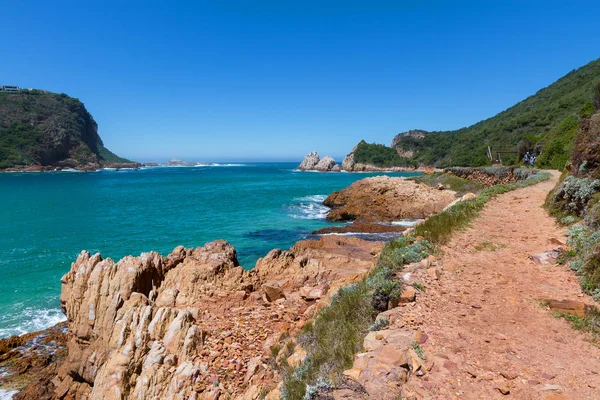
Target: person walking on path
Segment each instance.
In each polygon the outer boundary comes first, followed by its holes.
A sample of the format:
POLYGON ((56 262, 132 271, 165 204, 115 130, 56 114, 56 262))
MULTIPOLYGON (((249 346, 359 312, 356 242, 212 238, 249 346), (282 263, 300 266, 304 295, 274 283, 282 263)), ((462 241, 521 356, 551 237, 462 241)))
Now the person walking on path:
POLYGON ((530 162, 530 156, 529 152, 527 152, 524 157, 524 162, 525 166, 528 166, 530 162))

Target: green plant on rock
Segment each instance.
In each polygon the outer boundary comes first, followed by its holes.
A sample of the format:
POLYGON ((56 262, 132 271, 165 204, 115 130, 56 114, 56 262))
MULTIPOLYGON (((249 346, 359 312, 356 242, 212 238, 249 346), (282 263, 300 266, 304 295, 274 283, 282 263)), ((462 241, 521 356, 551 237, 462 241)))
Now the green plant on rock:
POLYGON ((417 342, 413 342, 411 345, 411 346, 415 352, 421 359, 425 360, 426 358, 423 353, 421 346, 417 342))
POLYGON ((378 331, 388 326, 390 322, 388 318, 381 318, 377 320, 376 321, 373 325, 370 326, 368 330, 371 331, 378 331))

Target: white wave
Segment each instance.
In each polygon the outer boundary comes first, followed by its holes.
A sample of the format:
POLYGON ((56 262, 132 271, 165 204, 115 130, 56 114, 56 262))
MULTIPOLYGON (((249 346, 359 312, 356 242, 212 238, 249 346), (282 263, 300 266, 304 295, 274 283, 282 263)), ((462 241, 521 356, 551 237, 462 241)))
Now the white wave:
POLYGON ((322 203, 327 197, 327 195, 311 195, 297 198, 293 199, 296 201, 303 202, 315 202, 322 203))
POLYGON ((424 221, 424 219, 406 219, 404 220, 397 221, 393 221, 392 220, 391 225, 397 226, 412 227, 424 221))
POLYGON ((86 172, 86 171, 74 169, 75 168, 67 168, 63 169, 56 169, 53 171, 60 172, 70 172, 68 173, 76 172, 74 173, 86 172))
POLYGON ((319 219, 325 219, 330 210, 330 209, 321 203, 326 199, 327 195, 311 195, 293 199, 295 204, 290 205, 288 209, 291 211, 288 215, 295 219, 310 219, 314 220, 319 219))
POLYGON ((14 395, 18 393, 19 392, 15 390, 9 391, 1 389, 0 390, 0 400, 10 400, 12 399, 14 395))
POLYGON ((4 315, 0 320, 0 322, 8 322, 9 327, 4 328, 0 328, 0 338, 4 338, 16 335, 21 335, 28 333, 46 329, 66 320, 66 317, 60 309, 41 309, 28 308, 15 315, 4 315))

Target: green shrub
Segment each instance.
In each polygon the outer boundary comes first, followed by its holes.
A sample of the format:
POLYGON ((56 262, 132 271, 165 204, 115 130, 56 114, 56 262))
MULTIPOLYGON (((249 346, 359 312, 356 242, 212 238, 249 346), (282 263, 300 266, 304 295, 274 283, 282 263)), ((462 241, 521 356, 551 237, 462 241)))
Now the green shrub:
POLYGON ((593 195, 600 190, 600 180, 591 180, 584 178, 579 178, 572 176, 568 176, 559 187, 556 192, 554 201, 556 205, 568 213, 572 213, 581 217, 593 195))
POLYGON ((461 195, 470 192, 476 193, 485 187, 482 184, 476 181, 467 179, 448 173, 435 173, 433 174, 425 174, 420 176, 408 178, 410 180, 425 184, 431 187, 435 187, 439 184, 443 184, 446 188, 457 192, 461 195))
POLYGON ((592 196, 588 202, 584 220, 587 225, 595 229, 600 229, 600 193, 597 193, 592 196))
POLYGON ((594 112, 594 105, 591 101, 586 103, 585 104, 581 110, 580 112, 580 116, 584 118, 590 117, 594 112))
POLYGON ((370 326, 368 330, 371 331, 378 331, 388 326, 390 322, 388 318, 381 318, 377 320, 376 321, 373 325, 370 326))
POLYGON ((596 298, 600 298, 600 230, 595 230, 583 224, 571 226, 566 234, 569 239, 567 243, 572 249, 569 253, 571 260, 569 266, 573 270, 581 275, 581 282, 582 288, 596 298))

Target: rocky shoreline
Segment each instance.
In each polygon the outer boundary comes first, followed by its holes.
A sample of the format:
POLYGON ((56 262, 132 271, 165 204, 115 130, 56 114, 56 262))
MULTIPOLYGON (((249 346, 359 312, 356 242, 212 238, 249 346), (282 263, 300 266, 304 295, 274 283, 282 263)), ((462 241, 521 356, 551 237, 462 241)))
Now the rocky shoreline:
POLYGON ((225 241, 216 241, 194 249, 178 247, 166 257, 153 252, 134 257, 126 257, 118 262, 85 252, 81 253, 62 280, 61 305, 68 319, 66 324, 21 337, 0 340, 0 390, 20 390, 13 399, 53 399, 182 398, 213 399, 228 397, 247 399, 278 399, 281 377, 273 360, 285 356, 289 365, 297 365, 306 354, 300 346, 289 348, 295 335, 323 309, 340 287, 359 281, 372 269, 384 243, 341 235, 345 232, 356 231, 377 234, 389 232, 400 235, 406 228, 381 221, 392 221, 398 216, 385 214, 390 208, 407 207, 411 200, 429 211, 420 213, 406 212, 397 215, 419 217, 428 215, 455 199, 454 192, 438 190, 400 178, 379 177, 362 180, 361 191, 350 190, 347 197, 371 198, 371 202, 358 205, 371 210, 351 225, 315 232, 319 239, 300 241, 289 250, 273 250, 257 261, 255 268, 248 271, 239 266, 235 249, 225 241), (373 204, 385 205, 390 194, 400 201, 378 209, 373 204), (430 207, 417 196, 422 191, 434 206, 430 207), (364 181, 371 188, 362 196, 364 181))
POLYGON ((138 163, 109 163, 107 164, 99 164, 77 165, 67 165, 63 166, 57 165, 45 165, 47 166, 39 165, 31 165, 20 167, 15 167, 0 169, 0 172, 46 172, 69 171, 91 172, 106 169, 113 169, 117 170, 124 169, 139 169, 145 165, 138 163))
MULTIPOLYGON (((166 257, 147 252, 138 257, 125 257, 119 263, 83 251, 62 280, 61 304, 68 318, 68 330, 64 333, 53 328, 46 331, 0 341, 0 389, 21 391, 14 399, 39 398, 190 398, 214 399, 224 395, 252 399, 260 392, 267 390, 277 392, 278 372, 268 364, 274 348, 283 349, 287 341, 323 308, 338 288, 362 278, 373 266, 374 258, 384 244, 357 239, 325 236, 317 241, 301 241, 288 251, 274 250, 258 261, 254 270, 246 271, 238 264, 234 248, 222 240, 194 249, 177 248, 166 257), (20 350, 48 335, 49 331, 59 332, 52 339, 67 355, 55 353, 41 355, 41 361, 20 350), (29 367, 23 369, 14 361, 30 359, 29 367)), ((301 359, 301 353, 290 357, 301 359)))

